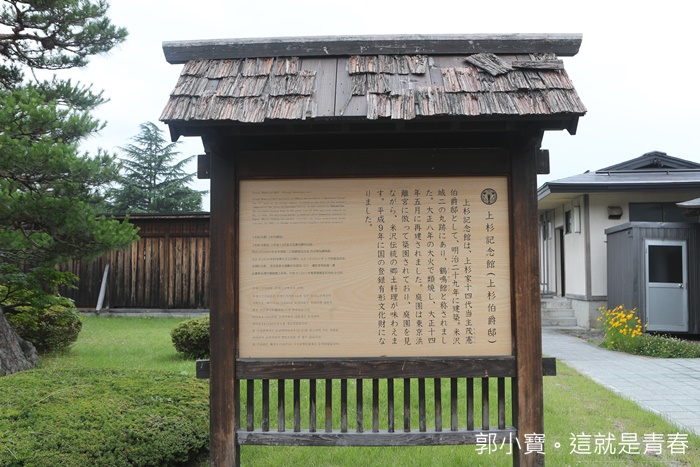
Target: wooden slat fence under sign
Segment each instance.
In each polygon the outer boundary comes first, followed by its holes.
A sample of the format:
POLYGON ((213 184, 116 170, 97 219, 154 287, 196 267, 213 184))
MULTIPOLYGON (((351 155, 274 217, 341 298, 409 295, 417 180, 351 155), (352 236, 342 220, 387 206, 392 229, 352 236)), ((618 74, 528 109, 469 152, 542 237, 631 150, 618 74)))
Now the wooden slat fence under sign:
MULTIPOLYGON (((451 360, 424 358, 395 360, 378 358, 337 360, 309 359, 296 360, 242 359, 237 360, 239 371, 237 382, 240 399, 234 402, 241 413, 236 431, 237 442, 243 445, 333 446, 413 446, 512 443, 518 432, 506 408, 508 398, 506 393, 515 374, 515 357, 506 357, 464 358, 451 360), (410 393, 418 389, 417 412, 410 393), (286 407, 287 396, 291 396, 291 407, 286 407), (352 378, 358 374, 368 375, 363 378, 352 378)), ((542 358, 542 375, 556 376, 556 361, 552 358, 542 358)), ((209 360, 199 360, 197 364, 197 378, 210 378, 209 360)))

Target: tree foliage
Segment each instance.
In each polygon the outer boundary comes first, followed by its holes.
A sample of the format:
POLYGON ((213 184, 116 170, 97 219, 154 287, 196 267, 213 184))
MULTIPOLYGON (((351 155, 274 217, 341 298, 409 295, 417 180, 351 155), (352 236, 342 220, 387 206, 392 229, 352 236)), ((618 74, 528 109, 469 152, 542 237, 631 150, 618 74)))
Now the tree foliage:
POLYGON ((104 208, 104 187, 116 180, 118 169, 114 157, 102 151, 94 155, 82 154, 79 149, 80 142, 100 130, 104 124, 91 117, 91 111, 105 101, 101 92, 95 93, 87 86, 57 77, 40 82, 33 70, 58 70, 85 65, 90 55, 107 51, 126 38, 126 30, 114 26, 106 16, 108 3, 100 0, 6 0, 0 3, 0 139, 0 303, 7 313, 22 305, 35 305, 43 300, 49 302, 57 286, 75 281, 72 275, 58 271, 54 266, 68 259, 91 258, 113 249, 127 246, 138 238, 132 225, 96 215, 104 208), (27 71, 32 71, 30 81, 24 76, 27 71))
POLYGON ((120 180, 120 188, 111 190, 111 210, 116 213, 167 213, 200 211, 202 207, 202 193, 187 186, 194 179, 195 173, 186 173, 185 167, 194 156, 187 157, 178 161, 180 154, 176 149, 178 143, 168 143, 164 138, 161 130, 152 122, 141 123, 139 134, 132 138, 132 143, 120 148, 123 155, 122 162, 122 176, 120 180))

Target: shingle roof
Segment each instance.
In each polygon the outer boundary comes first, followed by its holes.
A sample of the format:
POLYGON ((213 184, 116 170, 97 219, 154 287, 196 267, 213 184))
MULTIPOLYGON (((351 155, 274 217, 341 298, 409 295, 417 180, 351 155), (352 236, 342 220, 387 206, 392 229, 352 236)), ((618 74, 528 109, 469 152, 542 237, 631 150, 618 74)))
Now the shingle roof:
POLYGON ((575 118, 587 112, 560 61, 553 53, 494 54, 484 51, 480 53, 442 55, 437 53, 375 54, 366 55, 361 53, 332 56, 283 56, 269 57, 253 56, 229 58, 188 59, 160 119, 166 122, 202 122, 225 121, 256 123, 272 120, 301 120, 323 118, 362 118, 372 120, 382 118, 406 120, 437 116, 488 117, 514 117, 563 116, 575 118))

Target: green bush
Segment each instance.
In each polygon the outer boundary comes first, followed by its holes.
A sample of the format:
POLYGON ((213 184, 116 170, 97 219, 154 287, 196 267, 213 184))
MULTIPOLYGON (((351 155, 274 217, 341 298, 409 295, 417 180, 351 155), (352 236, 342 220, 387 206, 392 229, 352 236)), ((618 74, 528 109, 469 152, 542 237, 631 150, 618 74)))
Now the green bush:
POLYGON ((210 323, 209 316, 191 319, 180 323, 171 331, 171 338, 177 352, 188 358, 201 359, 209 357, 210 349, 210 323))
POLYGON ((666 358, 700 358, 700 345, 682 340, 676 337, 661 335, 653 335, 645 334, 641 340, 641 344, 637 350, 636 354, 653 357, 666 358))
POLYGON ((6 313, 6 317, 19 336, 28 341, 32 342, 39 353, 46 353, 66 350, 72 344, 77 340, 79 333, 82 328, 82 322, 81 317, 71 300, 63 297, 56 297, 52 304, 42 307, 23 306, 15 307, 13 311, 6 313))
POLYGON ((3 377, 0 387, 0 467, 9 467, 29 465, 38 467, 111 466, 131 465, 144 466, 181 465, 200 458, 207 453, 209 437, 208 383, 177 374, 152 371, 80 369, 53 370, 46 368, 3 377))

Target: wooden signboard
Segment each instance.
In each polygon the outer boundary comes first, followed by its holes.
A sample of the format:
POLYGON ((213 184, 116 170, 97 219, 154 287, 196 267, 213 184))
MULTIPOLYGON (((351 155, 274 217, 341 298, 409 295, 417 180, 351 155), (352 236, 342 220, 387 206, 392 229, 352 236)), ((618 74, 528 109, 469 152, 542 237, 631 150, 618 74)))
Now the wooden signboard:
POLYGON ((505 176, 248 180, 240 181, 239 294, 239 356, 245 358, 484 356, 511 355, 511 295, 508 180, 505 176))

